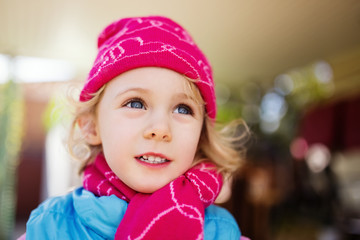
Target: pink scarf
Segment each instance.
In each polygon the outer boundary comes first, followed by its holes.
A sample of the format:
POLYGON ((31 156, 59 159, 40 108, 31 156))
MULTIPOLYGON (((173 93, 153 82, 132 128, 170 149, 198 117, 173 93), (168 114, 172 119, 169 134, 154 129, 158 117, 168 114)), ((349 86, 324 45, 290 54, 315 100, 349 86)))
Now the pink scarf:
POLYGON ((127 210, 121 222, 118 227, 115 235, 115 239, 190 239, 203 239, 204 215, 204 209, 214 202, 222 186, 222 176, 216 172, 212 163, 201 163, 192 168, 185 173, 162 188, 151 194, 145 194, 134 191, 124 184, 112 171, 107 164, 103 154, 99 154, 96 158, 94 164, 89 165, 85 170, 83 184, 85 189, 93 193, 98 196, 109 196, 113 194, 129 203, 127 210))

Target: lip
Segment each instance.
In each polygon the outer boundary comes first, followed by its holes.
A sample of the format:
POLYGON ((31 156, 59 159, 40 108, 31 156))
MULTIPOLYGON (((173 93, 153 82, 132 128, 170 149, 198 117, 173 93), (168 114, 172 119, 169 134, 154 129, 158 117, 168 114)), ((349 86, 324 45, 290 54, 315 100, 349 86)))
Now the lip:
POLYGON ((147 153, 140 154, 135 156, 135 160, 141 164, 145 166, 155 168, 159 168, 164 167, 170 164, 172 160, 168 157, 165 155, 160 153, 150 152, 145 152, 147 153), (158 157, 166 159, 167 161, 163 163, 160 163, 154 164, 142 161, 139 158, 144 155, 158 157))

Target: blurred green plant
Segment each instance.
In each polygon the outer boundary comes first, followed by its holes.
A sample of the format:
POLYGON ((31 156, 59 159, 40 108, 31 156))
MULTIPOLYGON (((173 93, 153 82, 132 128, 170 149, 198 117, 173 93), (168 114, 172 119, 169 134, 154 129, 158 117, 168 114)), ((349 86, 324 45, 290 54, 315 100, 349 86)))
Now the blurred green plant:
POLYGON ((224 102, 219 106, 217 120, 219 122, 227 122, 235 118, 243 118, 251 128, 254 133, 261 136, 283 138, 289 142, 296 133, 298 121, 301 115, 310 105, 315 104, 332 96, 334 90, 333 79, 333 74, 331 66, 326 61, 318 61, 305 66, 287 71, 277 76, 271 84, 267 82, 253 80, 249 81, 245 81, 228 86, 221 85, 221 91, 217 91, 217 98, 224 102), (227 91, 226 101, 223 101, 224 97, 220 94, 227 91), (226 91, 222 90, 227 87, 226 91))
POLYGON ((71 120, 72 115, 71 112, 72 110, 70 105, 67 99, 62 95, 60 95, 54 94, 50 99, 48 104, 42 117, 43 123, 44 126, 46 131, 48 131, 57 125, 61 124, 67 127, 69 124, 71 120))
POLYGON ((10 239, 12 238, 15 221, 16 195, 16 171, 19 161, 18 157, 22 142, 23 132, 24 103, 19 85, 12 81, 9 81, 5 84, 0 85, 0 239, 10 239))

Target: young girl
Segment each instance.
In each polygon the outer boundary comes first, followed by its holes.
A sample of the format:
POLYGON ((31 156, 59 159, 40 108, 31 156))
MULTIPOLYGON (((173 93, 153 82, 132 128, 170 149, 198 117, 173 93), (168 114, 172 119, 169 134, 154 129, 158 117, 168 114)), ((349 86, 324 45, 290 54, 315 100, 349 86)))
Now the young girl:
POLYGON ((235 220, 226 210, 213 205, 222 187, 223 181, 227 182, 239 167, 242 161, 232 137, 226 137, 215 130, 216 105, 213 79, 210 64, 190 36, 180 25, 165 17, 142 17, 121 19, 109 25, 100 35, 98 41, 99 51, 86 83, 81 92, 69 139, 69 149, 74 157, 83 161, 81 171, 84 175, 82 187, 63 197, 57 197, 47 200, 31 213, 27 226, 26 239, 33 239, 239 239, 241 235, 235 220), (78 129, 81 137, 76 137, 78 129))

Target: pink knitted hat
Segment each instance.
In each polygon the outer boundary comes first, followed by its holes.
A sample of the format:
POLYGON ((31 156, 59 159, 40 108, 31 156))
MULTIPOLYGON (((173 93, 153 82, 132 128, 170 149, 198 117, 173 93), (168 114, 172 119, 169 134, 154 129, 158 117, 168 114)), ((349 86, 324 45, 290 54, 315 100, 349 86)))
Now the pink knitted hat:
POLYGON ((168 18, 157 16, 152 17, 130 18, 125 18, 114 22, 103 30, 98 39, 98 53, 85 85, 80 96, 80 101, 86 101, 91 99, 93 94, 105 84, 120 74, 132 69, 142 67, 161 67, 171 69, 192 79, 197 80, 195 83, 199 89, 206 104, 206 109, 207 113, 211 119, 215 119, 216 115, 216 101, 211 67, 205 56, 193 41, 190 35, 178 24, 168 18))

